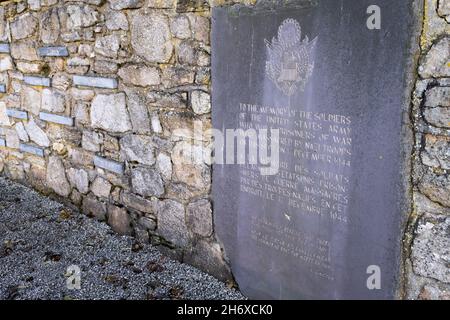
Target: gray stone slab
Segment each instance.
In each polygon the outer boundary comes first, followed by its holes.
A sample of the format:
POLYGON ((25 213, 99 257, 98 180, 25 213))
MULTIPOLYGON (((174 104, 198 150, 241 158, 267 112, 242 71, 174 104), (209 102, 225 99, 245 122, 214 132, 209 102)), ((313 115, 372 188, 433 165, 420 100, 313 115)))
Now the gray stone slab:
POLYGON ((6 93, 6 85, 4 84, 0 84, 0 93, 6 93))
POLYGON ((7 109, 6 112, 9 117, 20 119, 28 119, 28 115, 27 112, 14 109, 7 109))
POLYGON ((94 159, 94 165, 98 167, 119 174, 123 174, 124 172, 124 164, 116 161, 105 158, 99 156, 95 156, 94 159))
MULTIPOLYGON (((412 144, 405 132, 408 125, 403 118, 409 108, 409 99, 412 86, 414 51, 419 46, 410 39, 419 39, 419 22, 412 12, 420 13, 419 9, 411 8, 412 1, 321 0, 317 1, 294 1, 294 6, 283 0, 279 6, 260 2, 256 8, 234 7, 213 8, 212 49, 212 83, 213 127, 219 129, 279 129, 279 169, 276 174, 263 176, 260 169, 266 166, 260 162, 254 165, 215 164, 213 171, 213 189, 215 229, 231 265, 234 276, 242 292, 251 298, 268 299, 391 299, 396 298, 400 283, 402 232, 409 209, 408 192, 408 162, 406 148, 412 144), (371 3, 381 6, 382 30, 368 30, 366 10, 371 3), (367 287, 369 277, 380 270, 381 287, 377 288, 367 287)), ((236 150, 224 149, 236 157, 236 150)), ((269 143, 275 140, 275 135, 268 139, 269 143)))
POLYGON ((19 146, 19 150, 22 152, 32 154, 40 157, 44 157, 44 150, 40 148, 30 145, 21 143, 19 146))
POLYGON ((114 89, 117 88, 117 80, 114 78, 98 77, 82 76, 74 75, 73 78, 73 83, 74 85, 91 87, 104 88, 114 89))
POLYGON ((5 139, 1 138, 0 139, 0 147, 6 147, 6 143, 5 139))
POLYGON ((51 80, 50 78, 34 76, 24 76, 24 82, 27 84, 35 86, 39 86, 50 87, 51 85, 51 80))
POLYGON ((66 47, 62 46, 54 46, 52 47, 42 47, 38 48, 38 53, 40 56, 59 57, 65 57, 69 55, 69 53, 66 47))
POLYGON ((74 119, 71 117, 67 117, 53 114, 41 112, 39 115, 41 120, 43 120, 49 122, 65 125, 69 126, 73 126, 74 122, 74 119))
POLYGON ((10 53, 10 44, 8 43, 0 43, 0 53, 10 53))

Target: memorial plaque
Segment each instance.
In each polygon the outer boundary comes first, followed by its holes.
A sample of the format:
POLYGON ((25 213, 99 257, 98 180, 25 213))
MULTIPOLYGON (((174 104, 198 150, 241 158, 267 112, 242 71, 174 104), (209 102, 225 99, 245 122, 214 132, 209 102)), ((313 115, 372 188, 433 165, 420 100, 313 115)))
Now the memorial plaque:
MULTIPOLYGON (((397 296, 400 275, 402 232, 408 210, 407 146, 412 146, 407 128, 409 102, 419 27, 416 16, 420 13, 414 1, 370 0, 279 1, 284 5, 231 6, 213 9, 212 30, 212 59, 213 127, 222 131, 240 129, 257 133, 259 161, 263 152, 280 155, 276 171, 262 173, 269 162, 237 164, 214 164, 213 193, 216 230, 241 291, 251 298, 274 299, 391 299, 397 296), (376 19, 379 8, 381 23, 378 28, 376 19), (260 148, 262 142, 271 148, 260 148)), ((251 151, 250 140, 256 138, 249 133, 245 141, 248 160, 251 151)), ((229 155, 229 136, 224 133, 223 153, 229 155)), ((237 141, 233 158, 239 149, 237 141)))

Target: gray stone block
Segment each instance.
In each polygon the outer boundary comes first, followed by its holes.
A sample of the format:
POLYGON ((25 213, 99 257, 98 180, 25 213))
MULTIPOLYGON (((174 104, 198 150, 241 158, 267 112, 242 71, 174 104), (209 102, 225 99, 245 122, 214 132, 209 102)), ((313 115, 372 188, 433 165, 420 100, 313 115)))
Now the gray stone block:
POLYGON ((8 116, 13 118, 20 119, 28 119, 28 115, 27 112, 13 109, 7 109, 6 112, 8 116))
POLYGON ((6 85, 4 84, 0 84, 0 93, 6 93, 6 85))
POLYGON ((124 164, 116 161, 104 158, 99 156, 95 156, 94 158, 94 162, 95 166, 119 174, 123 174, 124 172, 124 164))
POLYGON ((113 89, 117 88, 117 80, 113 78, 100 77, 80 76, 77 75, 73 76, 73 83, 74 85, 91 87, 104 88, 113 89))
POLYGON ((60 57, 65 57, 69 55, 69 53, 66 47, 60 46, 55 46, 53 47, 44 47, 38 48, 38 54, 41 56, 60 57))
POLYGON ((0 53, 9 53, 10 51, 10 45, 7 43, 0 43, 0 53))
POLYGON ((33 76, 25 76, 24 78, 24 82, 27 84, 35 86, 39 86, 50 87, 51 85, 51 79, 49 78, 33 76))
POLYGON ((1 138, 0 139, 0 147, 6 147, 6 143, 5 139, 1 138))
POLYGON ((44 150, 40 148, 30 145, 24 144, 20 144, 19 146, 19 150, 22 152, 32 154, 37 156, 44 157, 44 150))
POLYGON ((41 120, 54 123, 70 126, 73 126, 74 122, 74 119, 70 117, 67 117, 53 114, 41 112, 39 116, 41 120))

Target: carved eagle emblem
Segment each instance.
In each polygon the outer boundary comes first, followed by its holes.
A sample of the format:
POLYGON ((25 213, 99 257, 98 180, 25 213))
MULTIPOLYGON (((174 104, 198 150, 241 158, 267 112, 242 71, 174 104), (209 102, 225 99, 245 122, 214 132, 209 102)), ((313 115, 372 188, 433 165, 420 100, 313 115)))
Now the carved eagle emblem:
POLYGON ((265 39, 268 54, 266 64, 266 73, 269 78, 285 95, 290 96, 298 90, 304 90, 307 83, 313 72, 314 66, 314 62, 313 51, 317 41, 317 37, 310 42, 307 35, 302 41, 300 24, 295 20, 290 18, 285 20, 279 27, 277 37, 273 37, 271 42, 265 39))

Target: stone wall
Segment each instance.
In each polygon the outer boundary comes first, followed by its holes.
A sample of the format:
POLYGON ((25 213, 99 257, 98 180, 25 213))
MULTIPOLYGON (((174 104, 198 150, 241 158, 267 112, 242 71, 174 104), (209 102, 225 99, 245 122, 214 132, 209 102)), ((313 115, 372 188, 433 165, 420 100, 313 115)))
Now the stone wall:
MULTIPOLYGON (((207 146, 212 142, 207 138, 196 141, 192 130, 197 119, 202 121, 204 131, 210 126, 210 6, 237 3, 253 4, 257 1, 201 0, 19 0, 0 3, 0 172, 10 178, 32 186, 42 192, 70 201, 88 215, 107 222, 116 232, 135 235, 140 241, 150 241, 172 256, 197 266, 224 280, 232 278, 215 235, 212 220, 211 167, 204 163, 193 165, 184 161, 195 153, 199 144, 207 146)), ((420 60, 412 109, 415 137, 412 178, 414 206, 405 235, 405 298, 438 299, 450 298, 450 34, 450 1, 426 0, 420 60)))
POLYGON ((411 299, 450 299, 450 1, 444 0, 425 0, 425 6, 423 28, 421 42, 421 54, 418 71, 416 86, 413 96, 412 116, 414 125, 415 139, 412 168, 413 200, 414 210, 411 216, 405 239, 406 263, 406 276, 405 297, 411 299))
MULTIPOLYGON (((85 213, 108 223, 118 233, 135 235, 140 241, 150 241, 172 256, 197 266, 223 279, 230 279, 231 275, 222 257, 222 251, 214 236, 210 194, 212 169, 204 163, 189 165, 184 162, 194 151, 192 130, 194 121, 201 120, 205 130, 210 124, 210 8, 207 1, 169 0, 37 0, 19 1, 1 2, 0 10, 0 172, 7 177, 30 185, 44 193, 68 199, 85 213)), ((194 143, 211 143, 206 139, 194 143)))

